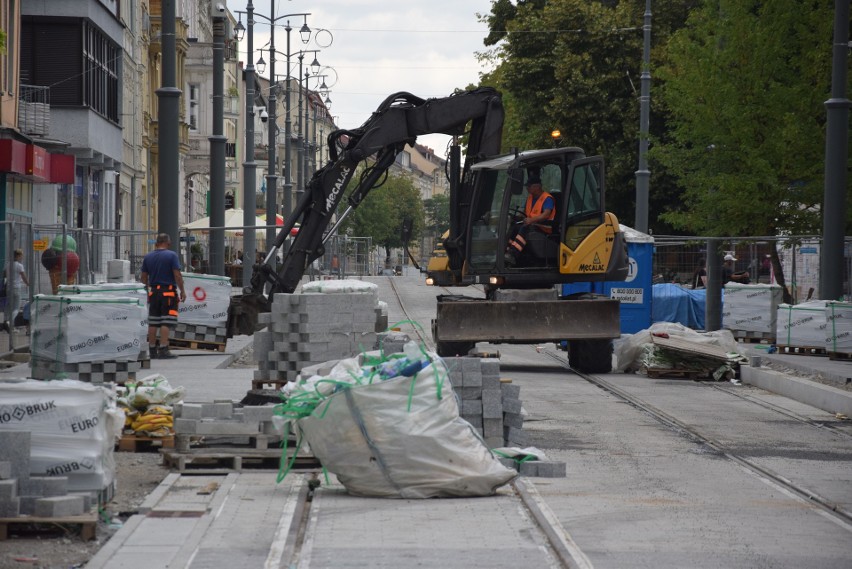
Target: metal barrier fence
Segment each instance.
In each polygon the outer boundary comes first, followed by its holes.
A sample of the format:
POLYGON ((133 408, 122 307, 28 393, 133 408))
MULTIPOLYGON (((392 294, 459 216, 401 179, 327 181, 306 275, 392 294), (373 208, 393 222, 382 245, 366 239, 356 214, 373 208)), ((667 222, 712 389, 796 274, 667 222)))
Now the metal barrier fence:
MULTIPOLYGON (((816 236, 799 236, 787 238, 769 238, 765 237, 735 240, 720 238, 722 255, 730 253, 736 258, 735 271, 748 271, 752 283, 775 283, 779 280, 770 261, 773 249, 777 251, 786 290, 793 304, 819 297, 819 273, 821 238, 816 236)), ((655 283, 667 282, 692 287, 693 276, 701 261, 707 258, 707 238, 667 236, 654 236, 653 279, 655 283)), ((846 237, 844 249, 843 294, 846 300, 852 299, 852 287, 849 282, 852 271, 852 237, 846 237)))

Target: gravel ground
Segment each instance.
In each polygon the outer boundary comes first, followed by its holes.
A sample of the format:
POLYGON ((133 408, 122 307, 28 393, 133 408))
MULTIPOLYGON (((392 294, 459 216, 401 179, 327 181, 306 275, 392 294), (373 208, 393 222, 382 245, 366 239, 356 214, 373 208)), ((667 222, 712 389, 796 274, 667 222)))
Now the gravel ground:
POLYGON ((133 515, 147 496, 169 473, 163 465, 159 453, 138 453, 116 452, 116 492, 113 500, 107 504, 98 523, 95 540, 87 542, 81 540, 77 529, 72 527, 53 530, 48 533, 12 535, 5 541, 0 541, 0 569, 19 568, 70 569, 84 566, 120 527, 120 523, 133 515), (106 523, 105 518, 119 523, 106 523))

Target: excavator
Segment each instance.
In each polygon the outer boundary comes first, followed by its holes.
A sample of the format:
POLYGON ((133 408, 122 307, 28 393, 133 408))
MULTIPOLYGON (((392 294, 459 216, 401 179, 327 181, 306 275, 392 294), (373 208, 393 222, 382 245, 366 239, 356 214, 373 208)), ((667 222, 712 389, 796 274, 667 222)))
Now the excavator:
POLYGON ((558 292, 564 282, 624 281, 628 274, 627 247, 616 217, 604 209, 604 159, 599 156, 587 157, 580 148, 566 147, 499 154, 504 114, 500 92, 484 87, 441 98, 423 99, 403 91, 387 97, 361 128, 335 131, 328 135, 329 162, 314 174, 265 259, 254 267, 251 281, 229 310, 229 331, 250 335, 257 327, 258 313, 268 311, 273 294, 294 292, 310 264, 325 253, 324 244, 342 222, 382 182, 398 154, 421 134, 441 133, 453 137, 449 160, 450 196, 450 228, 442 242, 446 255, 427 268, 427 284, 442 287, 482 286, 484 298, 453 294, 437 295, 437 313, 431 329, 439 356, 466 355, 478 342, 509 343, 558 342, 567 347, 572 368, 589 373, 605 373, 611 370, 611 340, 620 335, 619 301, 586 295, 564 297, 558 292), (524 211, 524 185, 532 177, 538 178, 555 203, 555 214, 547 232, 530 231, 522 255, 510 266, 504 256, 524 211), (466 134, 469 139, 463 165, 458 139, 466 134), (297 223, 301 228, 284 249, 284 245, 297 223), (283 247, 283 261, 276 267, 273 260, 283 247), (344 211, 337 215, 342 200, 348 201, 344 211))

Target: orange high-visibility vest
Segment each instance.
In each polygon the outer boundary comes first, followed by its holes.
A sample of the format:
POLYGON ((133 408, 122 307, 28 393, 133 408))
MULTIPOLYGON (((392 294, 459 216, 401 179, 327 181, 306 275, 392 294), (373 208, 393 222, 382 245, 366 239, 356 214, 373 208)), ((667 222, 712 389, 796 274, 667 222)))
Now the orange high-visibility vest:
MULTIPOLYGON (((525 213, 526 217, 534 217, 540 215, 542 212, 542 206, 547 198, 551 198, 555 204, 555 200, 553 200, 552 195, 547 192, 543 191, 534 204, 532 202, 532 195, 528 195, 525 207, 525 213)), ((545 233, 551 233, 552 229, 550 226, 538 224, 534 224, 536 228, 545 233)), ((549 221, 555 219, 555 207, 551 210, 547 220, 549 221)))

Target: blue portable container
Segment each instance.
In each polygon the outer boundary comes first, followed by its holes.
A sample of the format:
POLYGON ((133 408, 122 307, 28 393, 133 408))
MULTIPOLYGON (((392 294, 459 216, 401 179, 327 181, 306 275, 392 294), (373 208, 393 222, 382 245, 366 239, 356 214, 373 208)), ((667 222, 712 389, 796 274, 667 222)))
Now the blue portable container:
POLYGON ((621 224, 626 239, 630 266, 627 280, 623 282, 614 282, 572 283, 563 285, 562 292, 564 296, 584 292, 589 292, 604 295, 621 301, 620 310, 621 332, 631 334, 649 328, 651 323, 653 253, 654 241, 652 236, 640 232, 621 224))

